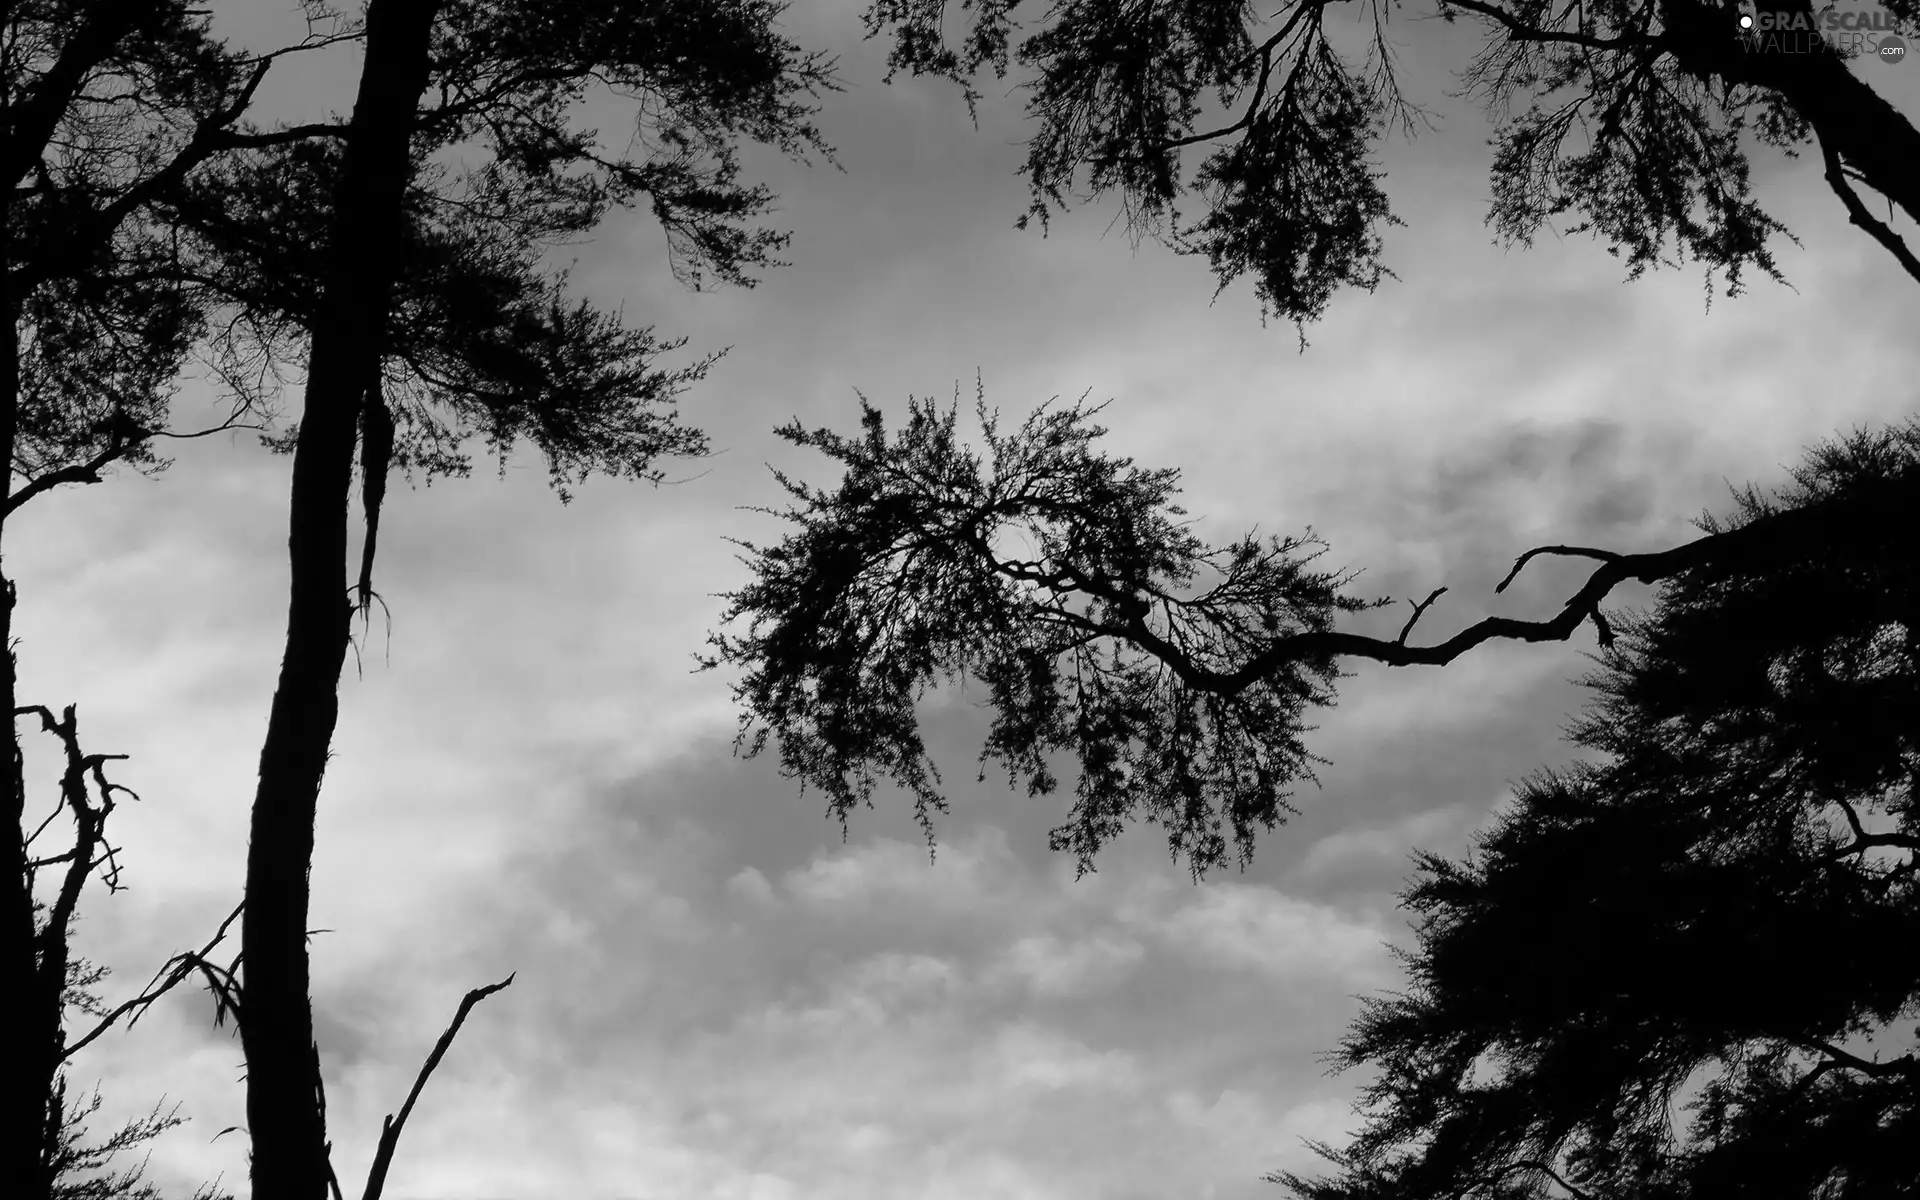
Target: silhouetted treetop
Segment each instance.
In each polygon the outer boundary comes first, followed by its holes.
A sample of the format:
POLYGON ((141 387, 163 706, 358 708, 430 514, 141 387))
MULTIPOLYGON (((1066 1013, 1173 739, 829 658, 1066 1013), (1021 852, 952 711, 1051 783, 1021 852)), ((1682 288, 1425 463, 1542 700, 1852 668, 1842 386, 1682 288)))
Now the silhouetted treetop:
POLYGON ((166 427, 169 405, 180 371, 203 344, 210 308, 179 271, 179 240, 153 215, 154 204, 225 147, 274 57, 250 58, 231 50, 210 32, 208 16, 179 4, 31 0, 9 5, 0 25, 6 115, 0 141, 5 190, 6 305, 16 341, 4 372, 13 425, 8 466, 33 489, 96 479, 101 468, 115 460, 156 467, 149 436, 166 427))
MULTIPOLYGON (((1763 566, 1709 564, 1668 580, 1653 611, 1632 618, 1589 682, 1598 698, 1572 736, 1601 759, 1533 777, 1465 862, 1424 854, 1405 901, 1420 920, 1407 993, 1370 1002, 1336 1061, 1380 1071, 1364 1092, 1366 1123, 1330 1180, 1282 1179, 1310 1200, 1471 1195, 1546 1197, 1556 1182, 1576 1195, 1866 1197, 1910 1194, 1920 1183, 1920 1064, 1912 1053, 1877 1054, 1863 1039, 1905 1040, 1893 1025, 1920 1006, 1920 967, 1906 950, 1920 935, 1920 810, 1920 554, 1905 523, 1886 518, 1824 544, 1800 543, 1763 566)), ((1744 493, 1729 528, 1848 498, 1910 503, 1920 479, 1920 423, 1822 445, 1781 494, 1744 493)))
MULTIPOLYGON (((659 458, 703 452, 705 436, 680 423, 670 403, 719 356, 668 367, 661 360, 683 345, 565 293, 565 272, 545 265, 554 248, 587 234, 612 210, 644 202, 664 232, 676 273, 686 282, 751 286, 756 271, 775 265, 789 235, 759 226, 774 197, 739 178, 738 142, 745 137, 797 155, 829 152, 811 120, 811 98, 834 85, 831 62, 800 50, 777 32, 778 4, 688 1, 635 8, 610 2, 444 4, 433 32, 429 83, 415 122, 405 227, 382 359, 382 386, 394 429, 393 464, 429 475, 467 471, 467 443, 477 435, 501 460, 523 438, 542 451, 560 495, 594 471, 657 480, 659 458), (581 123, 583 99, 613 102, 634 127, 618 142, 581 123)), ((333 255, 354 251, 325 243, 348 127, 323 122, 267 132, 201 176, 172 214, 195 238, 202 283, 247 318, 231 327, 263 369, 299 356, 333 255)))
MULTIPOLYGON (((1249 275, 1263 309, 1300 324, 1319 318, 1338 287, 1374 288, 1384 275, 1381 230, 1395 223, 1375 157, 1379 139, 1391 128, 1413 133, 1427 116, 1404 91, 1386 23, 1397 4, 1291 0, 1269 14, 1248 2, 1077 0, 1043 9, 1014 0, 961 0, 958 21, 945 0, 872 0, 864 14, 869 35, 889 39, 892 70, 951 78, 976 102, 975 78, 1021 67, 1033 131, 1023 172, 1042 225, 1077 193, 1118 196, 1133 230, 1208 259, 1222 286, 1249 275), (1344 12, 1371 28, 1364 40, 1329 30, 1344 12), (1191 147, 1205 154, 1195 168, 1182 159, 1191 147), (1365 40, 1362 55, 1337 46, 1365 40)), ((1435 0, 1434 11, 1449 22, 1464 13, 1482 22, 1487 38, 1462 81, 1495 121, 1491 224, 1503 242, 1524 244, 1564 216, 1567 229, 1594 233, 1638 275, 1651 266, 1690 256, 1737 293, 1748 267, 1779 277, 1769 238, 1785 230, 1751 197, 1748 152, 1762 144, 1788 150, 1813 142, 1849 215, 1920 279, 1920 263, 1887 224, 1870 214, 1854 187, 1862 183, 1920 220, 1920 131, 1812 34, 1792 54, 1739 26, 1740 6, 1711 0, 1613 0, 1569 6, 1534 0, 1435 0)), ((1808 0, 1763 0, 1763 13, 1812 14, 1808 0)), ((1882 7, 1913 32, 1915 0, 1886 0, 1882 7)))

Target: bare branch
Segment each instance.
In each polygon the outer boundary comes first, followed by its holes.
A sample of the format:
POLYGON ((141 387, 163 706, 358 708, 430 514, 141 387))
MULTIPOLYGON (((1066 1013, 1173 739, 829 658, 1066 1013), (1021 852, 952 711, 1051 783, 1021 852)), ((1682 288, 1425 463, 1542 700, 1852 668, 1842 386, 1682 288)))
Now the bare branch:
POLYGON ((1893 1075, 1904 1075, 1920 1080, 1920 1060, 1910 1053, 1885 1062, 1864 1059, 1816 1038, 1794 1038, 1796 1042, 1827 1056, 1828 1061, 1841 1068, 1853 1070, 1872 1077, 1883 1077, 1893 1075))
POLYGON ((140 994, 109 1012, 83 1037, 65 1047, 62 1052, 62 1061, 69 1059, 101 1036, 124 1016, 132 1015, 129 1024, 136 1022, 153 1003, 197 970, 206 975, 222 1011, 238 1011, 230 991, 231 969, 217 968, 205 958, 225 937, 233 922, 241 915, 244 905, 237 905, 199 952, 183 952, 168 960, 140 994), (225 976, 228 982, 220 984, 216 976, 225 976))
POLYGON ((9 496, 0 512, 0 523, 32 499, 63 484, 93 484, 102 482, 101 471, 114 462, 126 457, 147 441, 156 438, 188 440, 234 430, 260 430, 266 427, 240 422, 237 414, 215 426, 187 433, 147 429, 129 420, 116 419, 108 425, 109 441, 106 447, 85 461, 61 467, 34 478, 18 491, 9 496))
POLYGON ((1415 604, 1413 613, 1401 631, 1397 640, 1398 644, 1405 645, 1407 639, 1422 614, 1442 595, 1449 589, 1443 586, 1435 589, 1424 601, 1415 604))
POLYGON ((512 973, 501 982, 471 990, 463 998, 452 1021, 440 1038, 421 1069, 406 1100, 397 1114, 385 1117, 374 1161, 370 1169, 363 1200, 379 1200, 400 1134, 429 1077, 438 1066, 470 1011, 480 1001, 510 985, 518 973, 512 973))
POLYGON ((237 413, 215 426, 186 433, 180 433, 163 430, 150 431, 148 436, 178 440, 190 440, 209 436, 222 432, 239 430, 260 431, 269 428, 264 425, 247 424, 239 421, 237 413))
POLYGON ((299 53, 330 47, 334 45, 363 40, 365 34, 363 22, 351 22, 341 33, 318 35, 311 33, 299 43, 241 60, 242 64, 255 66, 269 64, 280 58, 299 53))
POLYGON ((1599 549, 1561 545, 1553 545, 1534 548, 1521 555, 1515 562, 1509 573, 1494 589, 1496 594, 1503 593, 1529 561, 1540 554, 1551 554, 1594 558, 1604 562, 1615 562, 1621 557, 1618 553, 1599 549))
POLYGON ((4 508, 0 510, 0 522, 4 520, 33 498, 63 484, 73 483, 92 484, 101 482, 100 470, 122 458, 138 446, 138 441, 123 441, 116 435, 106 448, 85 461, 58 468, 30 480, 23 488, 7 497, 4 508))
POLYGON ((46 924, 38 935, 44 947, 42 960, 50 979, 46 986, 58 987, 65 976, 68 930, 85 882, 95 867, 104 864, 103 881, 110 891, 118 888, 112 848, 105 842, 105 824, 114 807, 114 792, 132 792, 105 779, 104 763, 126 759, 125 755, 85 754, 78 741, 76 705, 67 705, 57 720, 45 705, 16 706, 13 717, 38 715, 44 730, 60 740, 68 763, 59 783, 62 802, 72 813, 76 831, 74 846, 68 853, 45 859, 39 866, 62 861, 68 866, 50 908, 46 924), (100 798, 96 806, 90 799, 87 783, 91 775, 100 798), (96 859, 96 850, 104 850, 104 858, 96 859))

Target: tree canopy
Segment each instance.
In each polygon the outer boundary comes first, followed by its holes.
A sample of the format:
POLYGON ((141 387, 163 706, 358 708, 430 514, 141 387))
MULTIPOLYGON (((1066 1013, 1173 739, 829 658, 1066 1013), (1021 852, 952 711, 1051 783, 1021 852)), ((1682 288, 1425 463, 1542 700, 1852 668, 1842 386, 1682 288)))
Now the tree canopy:
POLYGON ((1596 559, 1601 565, 1551 619, 1486 617, 1434 643, 1412 635, 1445 588, 1419 602, 1395 639, 1338 629, 1337 618, 1389 603, 1350 595, 1351 574, 1316 566, 1327 547, 1312 533, 1207 544, 1180 517, 1176 470, 1143 468, 1097 451, 1096 407, 1043 407, 1005 435, 981 398, 976 405, 987 451, 983 457, 960 440, 956 404, 911 401, 905 427, 889 438, 881 412, 864 402, 860 438, 789 424, 778 432, 846 467, 837 488, 821 488, 778 476, 796 502, 776 514, 795 527, 775 545, 740 543, 754 579, 728 595, 725 613, 704 666, 739 665, 740 748, 752 755, 775 743, 784 772, 825 793, 842 819, 886 777, 912 792, 923 827, 944 807, 937 771, 921 739, 915 702, 933 685, 972 678, 982 683, 996 716, 981 754, 1039 795, 1058 785, 1050 755, 1071 754, 1080 766, 1070 818, 1053 832, 1054 848, 1073 851, 1083 871, 1130 818, 1164 826, 1172 853, 1200 875, 1226 861, 1229 843, 1244 866, 1259 834, 1289 814, 1289 785, 1311 777, 1315 759, 1302 740, 1310 710, 1334 704, 1339 658, 1362 658, 1394 666, 1443 665, 1488 640, 1562 641, 1591 621, 1603 648, 1617 636, 1601 602, 1623 581, 1653 582, 1700 569, 1766 570, 1776 555, 1851 537, 1849 521, 1876 528, 1908 504, 1909 493, 1860 492, 1825 504, 1782 508, 1674 548, 1641 554, 1553 544, 1525 552, 1496 592, 1541 554, 1596 559))
POLYGON ((846 465, 843 483, 831 493, 780 477, 799 504, 782 514, 801 528, 765 551, 745 542, 757 578, 729 599, 725 620, 748 617, 745 635, 713 634, 711 666, 733 661, 749 668, 735 690, 744 705, 742 743, 755 754, 777 733, 783 768, 824 792, 843 821, 886 774, 912 791, 923 827, 945 806, 914 713, 917 699, 935 681, 973 676, 984 685, 998 713, 980 761, 995 760, 1036 795, 1057 787, 1049 755, 1071 751, 1081 767, 1071 819, 1053 832, 1054 848, 1074 851, 1082 869, 1131 816, 1165 825, 1172 849, 1202 871, 1224 860, 1230 837, 1241 854, 1286 811, 1287 785, 1310 772, 1313 759, 1300 740, 1305 709, 1332 702, 1333 656, 1317 651, 1231 691, 1206 682, 1279 636, 1329 633, 1335 615, 1368 606, 1342 592, 1347 576, 1311 567, 1320 546, 1310 536, 1206 545, 1179 521, 1174 470, 1145 470, 1094 450, 1096 409, 1081 404, 1039 411, 1004 436, 980 399, 986 461, 958 440, 957 408, 913 401, 905 428, 889 440, 880 412, 863 402, 863 435, 855 439, 789 424, 779 432, 846 465), (1207 588, 1180 592, 1204 576, 1207 588))
MULTIPOLYGON (((428 476, 467 471, 476 438, 502 460, 522 441, 543 453, 559 496, 592 472, 657 480, 659 458, 703 452, 705 437, 679 422, 672 402, 717 356, 667 363, 681 346, 574 296, 543 256, 556 243, 591 231, 610 210, 645 203, 663 229, 682 280, 743 285, 776 261, 786 235, 760 227, 772 193, 741 180, 737 144, 748 139, 797 156, 827 151, 810 119, 815 95, 834 86, 831 62, 786 40, 771 0, 542 4, 460 0, 373 0, 360 21, 319 2, 303 4, 310 37, 258 55, 225 44, 202 9, 134 0, 48 0, 7 6, 4 34, 8 352, 0 405, 0 452, 12 466, 5 512, 64 482, 94 482, 112 461, 150 462, 178 378, 195 355, 208 360, 243 414, 271 415, 283 379, 301 384, 302 419, 269 442, 293 453, 288 647, 269 722, 249 851, 242 971, 216 977, 224 1012, 236 1012, 248 1056, 249 1126, 256 1194, 323 1196, 332 1178, 309 1008, 306 914, 315 804, 338 706, 338 677, 349 634, 344 578, 351 477, 357 448, 366 525, 357 593, 370 603, 378 518, 390 467, 428 476), (350 41, 366 52, 351 117, 263 125, 251 108, 265 77, 288 55, 350 41), (610 143, 580 121, 589 96, 623 105, 631 134, 610 143)), ((21 828, 0 957, 36 984, 28 1066, 0 1092, 7 1172, 44 1194, 60 1168, 64 917, 37 929, 15 756, 12 826, 21 828)), ((366 1194, 377 1197, 391 1147, 385 1140, 366 1194)), ((11 582, 0 637, 11 649, 11 582)), ((10 654, 2 690, 15 706, 10 654)))
MULTIPOLYGON (((1021 0, 961 0, 964 22, 951 22, 946 0, 872 0, 864 14, 869 35, 888 39, 893 69, 958 81, 972 104, 979 75, 1021 69, 1033 134, 1023 172, 1032 194, 1030 216, 1043 224, 1077 197, 1117 196, 1134 231, 1207 259, 1222 286, 1249 276, 1263 309, 1302 326, 1321 317, 1339 288, 1373 289, 1388 273, 1382 231, 1397 222, 1377 154, 1388 132, 1416 133, 1430 116, 1406 87, 1388 21, 1403 5, 1379 1, 1288 0, 1270 14, 1250 2, 1077 0, 1040 11, 1021 0), (1337 26, 1343 14, 1360 23, 1359 37, 1337 26), (1196 168, 1182 160, 1188 149, 1205 154, 1196 168)), ((1779 278, 1772 239, 1787 232, 1751 191, 1751 153, 1812 148, 1848 214, 1920 280, 1920 263, 1889 224, 1870 213, 1855 185, 1876 191, 1912 219, 1920 219, 1920 131, 1846 62, 1872 45, 1832 45, 1806 32, 1787 46, 1779 29, 1814 30, 1810 1, 1620 0, 1558 6, 1545 0, 1434 0, 1433 15, 1479 22, 1486 39, 1460 81, 1495 121, 1489 223, 1504 242, 1524 245, 1543 230, 1591 232, 1637 276, 1654 265, 1691 258, 1737 292, 1750 269, 1779 278)), ((1908 34, 1920 12, 1913 0, 1883 0, 1882 7, 1908 34)))
MULTIPOLYGON (((1364 1089, 1365 1125, 1349 1147, 1323 1150, 1340 1169, 1332 1179, 1279 1176, 1301 1200, 1450 1196, 1582 1196, 1907 1196, 1920 1184, 1920 1064, 1897 1022, 1920 1012, 1920 968, 1907 950, 1920 935, 1920 805, 1920 567, 1908 529, 1849 521, 1761 569, 1709 566, 1666 581, 1652 610, 1631 617, 1589 681, 1597 699, 1571 736, 1598 758, 1531 778, 1465 861, 1423 854, 1404 901, 1419 920, 1406 993, 1370 1001, 1334 1062, 1377 1072, 1364 1089)), ((1727 527, 1751 526, 1778 513, 1912 500, 1920 483, 1920 422, 1822 445, 1780 494, 1744 493, 1727 527)))

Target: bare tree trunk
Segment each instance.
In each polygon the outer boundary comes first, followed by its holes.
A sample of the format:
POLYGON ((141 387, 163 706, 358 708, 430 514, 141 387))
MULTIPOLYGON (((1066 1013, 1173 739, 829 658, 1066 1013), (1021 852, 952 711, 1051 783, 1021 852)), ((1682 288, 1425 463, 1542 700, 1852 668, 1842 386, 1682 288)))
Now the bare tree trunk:
POLYGON ((411 173, 410 134, 429 70, 428 49, 437 0, 374 0, 367 12, 366 54, 329 236, 330 270, 313 332, 302 421, 292 471, 289 549, 291 577, 287 643, 261 758, 247 863, 240 1018, 248 1070, 247 1114, 251 1139, 253 1195, 259 1200, 324 1200, 329 1174, 316 1045, 313 1040, 307 929, 317 799, 338 711, 338 685, 349 634, 346 558, 351 466, 361 405, 378 368, 401 229, 401 206, 411 173))

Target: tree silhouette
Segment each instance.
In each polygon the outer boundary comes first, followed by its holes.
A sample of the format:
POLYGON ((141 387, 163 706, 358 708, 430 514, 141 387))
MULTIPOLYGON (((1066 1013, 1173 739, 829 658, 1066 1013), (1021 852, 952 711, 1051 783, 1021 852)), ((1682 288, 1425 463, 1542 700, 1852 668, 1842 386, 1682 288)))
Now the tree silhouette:
MULTIPOLYGON (((1849 523, 1763 566, 1710 566, 1667 581, 1653 610, 1634 616, 1589 683, 1599 695, 1573 739, 1602 758, 1532 778, 1464 862, 1423 854, 1404 901, 1419 918, 1407 993, 1370 1002, 1334 1061, 1379 1072, 1364 1092, 1366 1124, 1344 1152, 1321 1148, 1341 1169, 1331 1180, 1278 1176, 1302 1200, 1436 1196, 1896 1196, 1920 1187, 1920 1059, 1870 1049, 1920 1006, 1920 967, 1906 950, 1920 933, 1915 785, 1920 776, 1920 557, 1903 525, 1849 523)), ((1746 491, 1726 528, 1752 528, 1779 515, 1910 495, 1920 478, 1920 422, 1820 446, 1777 496, 1746 491)))
POLYGON ((1920 499, 1910 478, 1767 514, 1664 551, 1634 554, 1560 544, 1523 553, 1497 592, 1541 553, 1599 560, 1589 580, 1548 620, 1487 617, 1436 643, 1415 641, 1414 628, 1446 589, 1427 596, 1392 640, 1336 629, 1337 617, 1382 604, 1345 594, 1351 575, 1314 569, 1325 545, 1307 534, 1207 545, 1178 520, 1176 471, 1143 469, 1096 452, 1095 407, 1043 408, 1005 436, 981 397, 976 405, 987 443, 984 460, 959 439, 955 406, 912 400, 905 428, 889 439, 881 413, 862 399, 864 433, 857 439, 789 423, 780 436, 820 451, 847 468, 832 491, 777 476, 797 502, 778 514, 797 528, 772 547, 741 543, 754 580, 727 596, 722 623, 744 622, 744 632, 714 631, 703 667, 739 666, 740 749, 755 755, 773 740, 785 773, 822 790, 842 819, 887 777, 911 791, 924 828, 945 805, 918 730, 915 703, 930 686, 971 676, 983 683, 996 716, 981 755, 1040 795, 1058 784, 1046 755, 1071 752, 1080 766, 1070 818, 1051 837, 1087 870, 1100 848, 1134 817, 1165 827, 1172 852, 1199 876, 1225 861, 1229 839, 1244 865, 1261 829, 1272 830, 1289 811, 1287 786, 1310 775, 1314 759, 1301 742, 1310 708, 1333 704, 1338 658, 1364 658, 1394 666, 1443 665, 1488 640, 1561 641, 1590 620, 1604 648, 1616 635, 1600 605, 1622 581, 1655 582, 1698 571, 1764 570, 1779 557, 1854 538, 1920 499))
POLYGON ((779 477, 800 503, 784 515, 802 527, 775 548, 746 548, 757 579, 730 599, 724 620, 752 619, 744 637, 715 632, 707 665, 744 664, 742 745, 756 754, 775 733, 784 770, 823 790, 842 821, 887 775, 912 791, 923 828, 945 805, 918 729, 914 703, 935 682, 972 675, 983 682, 998 713, 980 761, 995 760, 1037 795, 1058 784, 1046 756, 1071 750, 1081 766, 1072 817, 1051 838, 1088 868, 1101 845, 1136 813, 1165 826, 1173 848, 1201 872, 1224 858, 1228 831, 1244 856, 1258 826, 1272 827, 1286 807, 1286 785, 1311 772, 1300 720, 1308 705, 1332 703, 1333 656, 1318 647, 1238 689, 1212 686, 1235 663, 1280 637, 1325 637, 1336 615, 1368 606, 1340 592, 1348 577, 1310 568, 1320 545, 1309 535, 1208 547, 1177 521, 1175 471, 1146 471, 1091 449, 1101 430, 1084 404, 1038 412, 1006 436, 980 399, 987 462, 957 440, 957 408, 913 401, 907 426, 889 441, 879 411, 862 401, 864 432, 857 440, 786 425, 782 437, 820 450, 848 467, 840 489, 828 493, 779 477))
MULTIPOLYGON (((609 209, 645 201, 667 233, 686 280, 743 283, 773 259, 785 238, 753 226, 772 196, 739 182, 734 145, 747 138, 796 154, 825 150, 809 120, 811 95, 833 84, 828 63, 801 52, 776 31, 779 6, 759 0, 685 0, 636 7, 611 0, 489 3, 466 0, 373 0, 366 12, 364 65, 350 121, 269 131, 248 140, 257 156, 213 173, 174 210, 206 264, 203 284, 248 311, 280 314, 253 335, 267 360, 304 352, 306 366, 300 423, 280 444, 292 450, 289 631, 262 752, 249 844, 239 1021, 248 1061, 248 1114, 254 1195, 320 1200, 333 1180, 310 1006, 307 919, 316 804, 334 727, 352 609, 346 572, 351 475, 358 447, 367 533, 355 593, 363 610, 371 600, 374 538, 386 476, 394 464, 434 474, 466 470, 465 441, 478 434, 502 457, 523 438, 543 452, 563 501, 570 483, 594 472, 658 479, 660 457, 701 453, 705 438, 677 422, 670 402, 713 361, 666 369, 655 360, 677 347, 565 296, 564 279, 539 267, 545 245, 591 228, 609 209), (637 125, 625 149, 610 149, 576 123, 578 102, 595 88, 627 102, 637 125), (459 146, 480 165, 454 172, 437 166, 436 153, 459 146)), ((366 1192, 376 1196, 393 1150, 385 1142, 366 1192)))
MULTIPOLYGON (((8 467, 0 532, 23 506, 66 483, 95 483, 116 462, 153 472, 167 465, 153 451, 155 439, 200 436, 168 430, 168 409, 180 372, 197 352, 232 376, 236 344, 210 329, 220 300, 198 285, 176 230, 161 211, 194 177, 254 135, 245 118, 255 93, 277 60, 336 40, 318 27, 302 42, 257 57, 236 53, 211 36, 206 15, 181 2, 26 0, 8 5, 0 23, 0 74, 6 102, 0 137, 0 225, 5 241, 4 299, 10 334, 0 344, 0 457, 8 467)), ((0 875, 0 967, 16 984, 12 1039, 18 1065, 0 1077, 0 1175, 35 1197, 47 1195, 57 1175, 61 1064, 74 1052, 64 1033, 69 930, 81 888, 105 851, 104 824, 115 790, 99 772, 105 757, 82 752, 71 707, 57 720, 47 707, 21 704, 15 693, 15 582, 0 572, 0 699, 16 720, 32 716, 65 744, 62 804, 73 816, 76 838, 60 858, 33 847, 47 825, 29 826, 18 739, 1 759, 11 861, 0 875), (43 920, 32 881, 56 861, 68 866, 43 920)), ((239 408, 219 429, 241 425, 246 397, 239 408)))
MULTIPOLYGON (((1023 172, 1041 225, 1078 195, 1119 197, 1132 230, 1208 260, 1222 287, 1250 275, 1262 308, 1305 328, 1343 286, 1373 289, 1386 274, 1381 230, 1396 223, 1374 154, 1387 131, 1417 132, 1427 115, 1404 90, 1386 24, 1398 4, 1289 0, 1268 15, 1247 2, 1078 0, 1039 12, 1017 0, 963 0, 964 34, 954 43, 946 0, 872 0, 864 14, 869 35, 890 39, 892 68, 956 80, 975 103, 974 78, 1022 67, 1033 132, 1023 172), (1328 24, 1343 11, 1372 27, 1365 54, 1338 50, 1328 24), (1190 172, 1181 155, 1202 148, 1207 156, 1190 172)), ((1790 152, 1811 145, 1849 216, 1920 280, 1920 260, 1855 190, 1860 184, 1920 220, 1920 131, 1846 62, 1856 48, 1767 30, 1814 27, 1811 0, 1761 0, 1744 6, 1724 0, 1616 0, 1560 6, 1543 0, 1434 0, 1433 15, 1478 20, 1486 38, 1461 82, 1496 122, 1490 223, 1505 242, 1524 244, 1563 216, 1625 258, 1631 276, 1676 257, 1693 259, 1737 293, 1748 268, 1779 277, 1769 239, 1786 231, 1751 195, 1749 153, 1759 145, 1790 152)), ((1920 13, 1913 0, 1882 0, 1881 6, 1910 37, 1920 13)))
MULTIPOLYGON (((205 350, 242 410, 268 411, 288 365, 305 360, 302 420, 271 443, 293 453, 290 633, 263 754, 251 839, 239 992, 228 996, 246 1047, 255 1194, 320 1197, 332 1181, 310 1012, 305 922, 315 803, 334 721, 350 608, 344 572, 350 479, 358 447, 367 528, 355 598, 370 605, 378 518, 389 468, 429 475, 466 472, 476 436, 502 459, 523 438, 545 453, 559 495, 592 472, 658 480, 660 457, 701 453, 705 438, 676 421, 671 401, 714 361, 664 365, 679 345, 566 296, 565 279, 540 264, 547 246, 591 229, 609 210, 645 202, 667 234, 676 272, 689 283, 750 284, 755 271, 775 264, 785 236, 757 227, 772 194, 740 181, 736 143, 752 139, 796 155, 826 151, 809 119, 812 95, 833 85, 830 63, 800 51, 778 33, 779 5, 761 0, 681 0, 660 4, 374 0, 360 24, 307 4, 316 33, 298 47, 247 57, 219 43, 199 9, 116 0, 33 0, 8 7, 6 164, 9 347, 4 435, 17 473, 29 476, 6 510, 60 483, 92 481, 114 460, 142 461, 186 354, 205 350), (361 41, 366 55, 352 118, 262 128, 245 114, 266 73, 287 52, 343 41, 361 41), (576 121, 589 93, 626 103, 635 120, 632 141, 610 148, 576 121), (454 146, 471 169, 440 166, 454 146)), ((55 1077, 42 1089, 9 1093, 2 1124, 37 1143, 55 1077)), ((31 952, 31 911, 8 913, 10 963, 31 952)), ((376 1196, 411 1099, 389 1129, 366 1195, 376 1196)))
MULTIPOLYGON (((59 717, 41 705, 16 708, 15 718, 34 717, 60 748, 63 761, 54 809, 24 834, 21 891, 30 898, 33 926, 32 957, 16 977, 13 1039, 21 1105, 35 1104, 21 1126, 5 1131, 23 1169, 13 1179, 17 1194, 29 1200, 90 1197, 153 1200, 155 1189, 142 1181, 144 1166, 114 1168, 114 1160, 184 1122, 176 1107, 131 1120, 101 1141, 88 1140, 85 1122, 102 1104, 97 1087, 83 1107, 69 1100, 70 1067, 77 1055, 115 1029, 133 1025, 161 997, 192 977, 204 978, 226 1012, 230 1000, 232 972, 209 959, 238 911, 198 950, 173 955, 135 996, 109 1008, 98 991, 111 970, 76 955, 71 940, 82 900, 91 883, 111 894, 122 890, 119 850, 109 839, 108 823, 121 799, 139 799, 131 789, 107 778, 108 764, 127 756, 86 752, 80 744, 77 710, 69 704, 59 717), (39 887, 43 876, 53 880, 50 888, 39 887), (71 831, 62 845, 59 833, 71 831)), ((16 775, 24 775, 17 736, 14 748, 16 775)), ((196 1194, 211 1199, 210 1186, 196 1194)))

